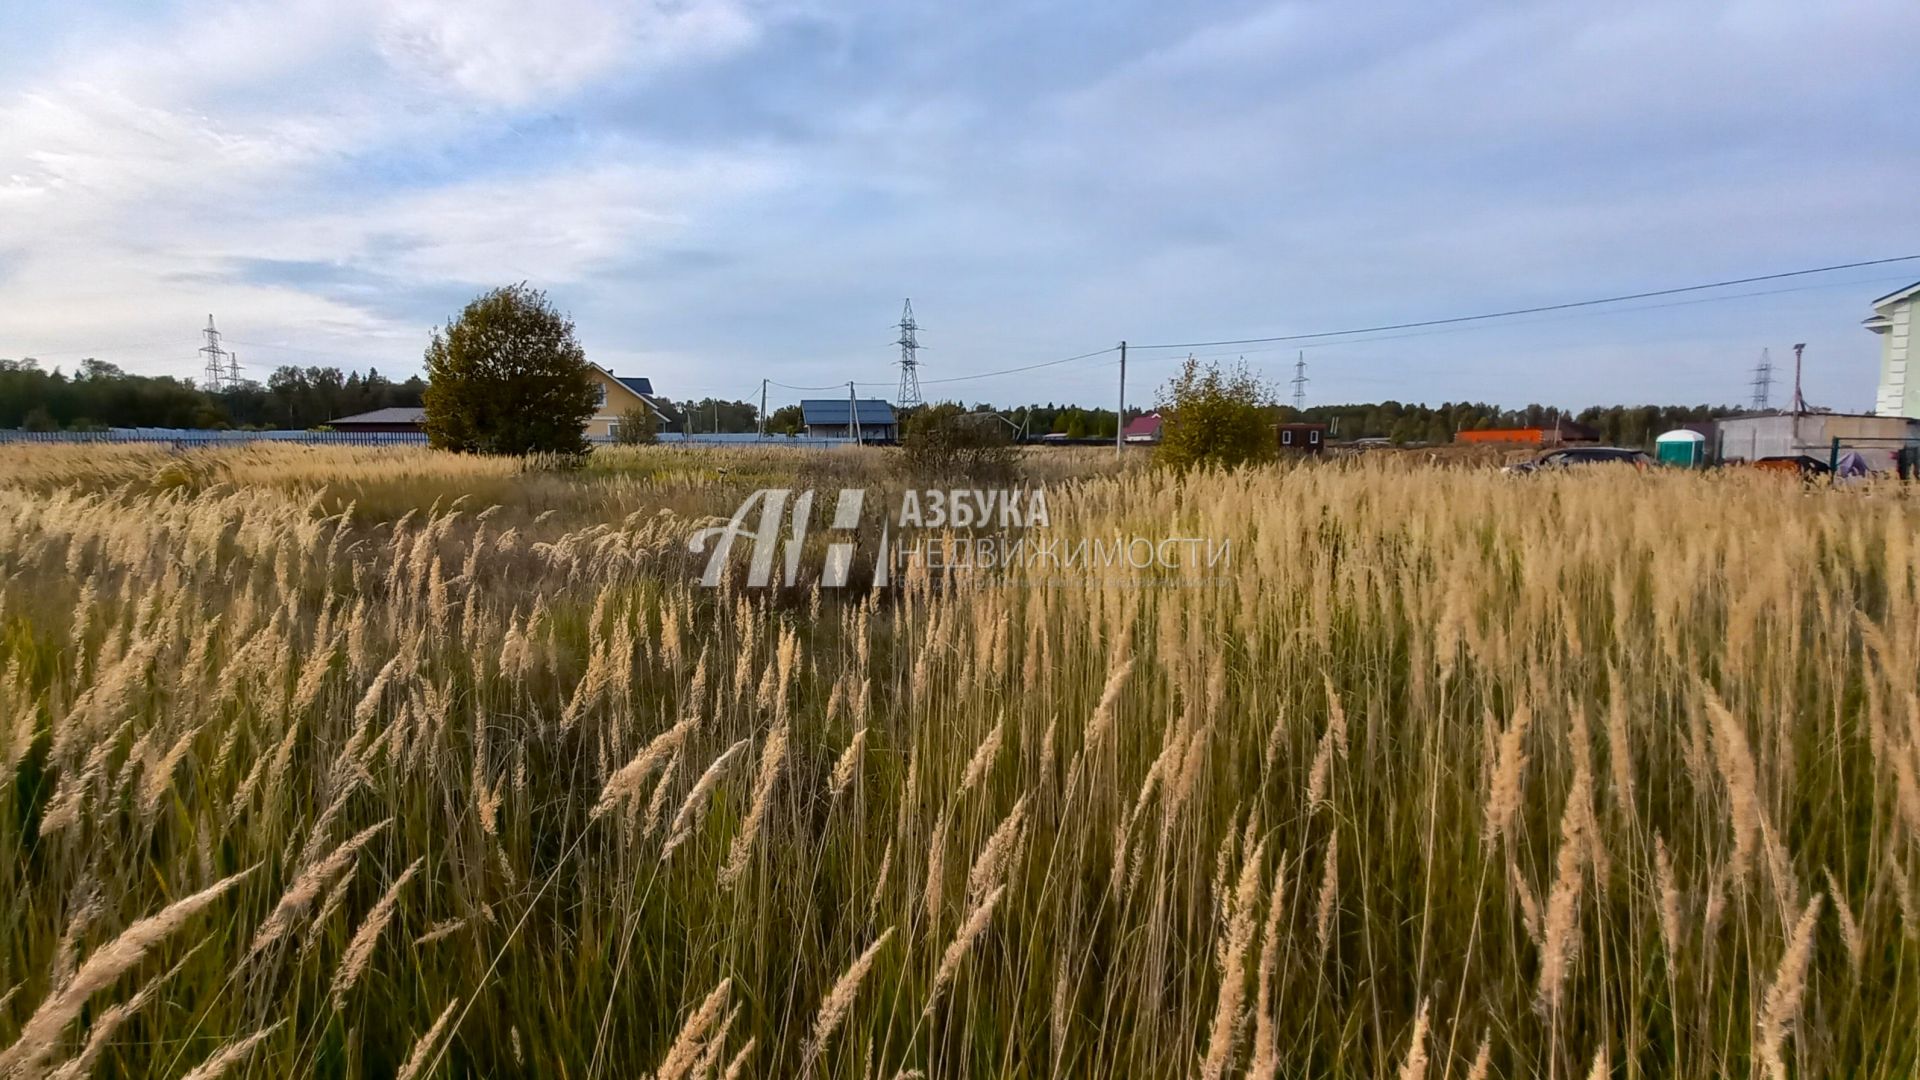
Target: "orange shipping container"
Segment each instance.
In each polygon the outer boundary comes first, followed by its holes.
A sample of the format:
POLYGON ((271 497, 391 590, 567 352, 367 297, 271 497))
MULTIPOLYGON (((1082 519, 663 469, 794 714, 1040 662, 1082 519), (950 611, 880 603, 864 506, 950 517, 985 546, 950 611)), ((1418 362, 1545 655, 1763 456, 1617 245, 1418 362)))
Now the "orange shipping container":
POLYGON ((1531 427, 1511 429, 1471 430, 1458 432, 1455 437, 1456 443, 1481 445, 1498 444, 1533 446, 1552 446, 1599 442, 1599 432, 1584 425, 1562 420, 1557 427, 1531 427))
POLYGON ((1498 429, 1462 431, 1456 434, 1455 442, 1467 444, 1511 444, 1541 446, 1545 440, 1546 430, 1541 428, 1523 428, 1521 429, 1498 429))

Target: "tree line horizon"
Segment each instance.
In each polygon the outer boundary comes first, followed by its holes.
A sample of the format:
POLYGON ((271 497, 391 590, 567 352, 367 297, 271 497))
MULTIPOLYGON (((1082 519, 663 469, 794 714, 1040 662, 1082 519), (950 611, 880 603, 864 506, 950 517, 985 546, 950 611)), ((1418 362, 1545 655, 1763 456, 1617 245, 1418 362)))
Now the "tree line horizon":
MULTIPOLYGON (((113 364, 91 358, 81 360, 71 374, 29 358, 0 360, 0 428, 48 431, 138 427, 205 429, 316 429, 335 419, 384 407, 420 407, 429 382, 417 374, 397 381, 370 367, 365 373, 332 366, 280 366, 264 382, 245 380, 236 387, 215 392, 200 388, 191 379, 130 373, 113 364)), ((1444 402, 1436 406, 1390 399, 1376 402, 1315 405, 1302 410, 1272 402, 1265 407, 1275 422, 1327 422, 1341 439, 1385 438, 1397 443, 1449 442, 1458 431, 1550 426, 1557 418, 1592 427, 1606 443, 1643 446, 1664 430, 1746 411, 1726 405, 1593 405, 1574 411, 1538 404, 1507 408, 1487 402, 1444 402)), ((1118 426, 1114 409, 1048 402, 1005 407, 982 401, 963 405, 968 412, 999 413, 1031 436, 1058 434, 1073 438, 1113 438, 1118 426)), ((759 408, 752 402, 709 397, 698 399, 657 399, 670 418, 669 431, 748 433, 759 429, 759 408)), ((787 404, 769 411, 767 429, 772 434, 798 434, 804 427, 799 405, 787 404)), ((1128 421, 1155 410, 1129 406, 1128 421)))

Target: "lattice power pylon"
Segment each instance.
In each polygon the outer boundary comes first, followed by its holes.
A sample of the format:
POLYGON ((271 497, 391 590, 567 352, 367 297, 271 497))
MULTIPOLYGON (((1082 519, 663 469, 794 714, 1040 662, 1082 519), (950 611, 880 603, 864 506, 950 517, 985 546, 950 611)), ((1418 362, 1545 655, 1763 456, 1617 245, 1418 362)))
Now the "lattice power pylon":
POLYGON ((1769 350, 1763 349, 1761 357, 1754 370, 1754 376, 1751 384, 1753 389, 1751 408, 1756 411, 1766 411, 1769 406, 1770 390, 1772 379, 1772 367, 1769 350))
POLYGON ((901 335, 896 343, 901 349, 899 364, 901 369, 896 405, 903 411, 924 404, 918 374, 917 343, 917 330, 910 299, 906 299, 902 317, 897 327, 901 335))
POLYGON ((236 386, 238 382, 238 371, 237 364, 230 366, 231 354, 221 346, 221 336, 215 325, 214 318, 210 313, 206 327, 202 332, 206 343, 197 351, 206 358, 206 391, 218 393, 227 388, 229 381, 236 386))

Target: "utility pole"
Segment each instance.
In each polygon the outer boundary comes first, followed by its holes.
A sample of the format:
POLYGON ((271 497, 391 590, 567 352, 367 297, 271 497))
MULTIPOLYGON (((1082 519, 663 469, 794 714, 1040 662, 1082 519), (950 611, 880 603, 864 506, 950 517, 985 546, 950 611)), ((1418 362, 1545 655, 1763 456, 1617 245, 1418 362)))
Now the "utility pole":
POLYGON ((1127 343, 1123 339, 1119 344, 1119 391, 1115 445, 1117 458, 1124 452, 1126 362, 1127 356, 1127 343))
POLYGON ((849 380, 848 384, 849 398, 849 430, 856 445, 862 441, 857 409, 857 400, 855 396, 855 383, 849 380))
POLYGON ((1294 388, 1294 407, 1297 413, 1304 414, 1305 387, 1309 381, 1305 374, 1306 366, 1304 359, 1304 350, 1298 353, 1294 377, 1291 381, 1294 388))
POLYGON ((1805 343, 1800 343, 1793 346, 1795 358, 1795 369, 1793 407, 1793 411, 1796 416, 1806 412, 1806 404, 1802 392, 1802 360, 1805 343))
POLYGON ((1801 441, 1801 418, 1807 409, 1802 390, 1802 362, 1804 343, 1794 344, 1795 364, 1794 391, 1792 412, 1794 419, 1792 424, 1793 452, 1798 453, 1802 452, 1801 441))
POLYGON ((758 418, 758 433, 760 438, 764 439, 766 435, 766 424, 767 420, 766 405, 768 380, 763 377, 758 418))

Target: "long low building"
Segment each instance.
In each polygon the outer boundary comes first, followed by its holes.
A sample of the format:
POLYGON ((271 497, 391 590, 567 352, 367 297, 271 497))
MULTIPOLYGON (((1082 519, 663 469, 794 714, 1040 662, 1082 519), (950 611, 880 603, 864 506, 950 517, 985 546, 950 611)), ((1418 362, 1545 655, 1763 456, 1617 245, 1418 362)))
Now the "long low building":
POLYGON ((1715 423, 1714 448, 1721 459, 1729 461, 1754 461, 1762 458, 1805 455, 1825 462, 1832 454, 1836 438, 1842 452, 1857 451, 1874 470, 1894 470, 1897 450, 1905 445, 1920 445, 1920 420, 1899 416, 1818 412, 1799 413, 1772 413, 1722 418, 1715 423))

